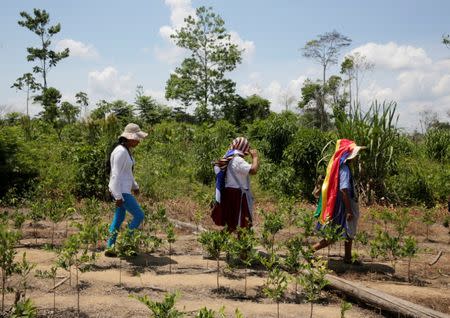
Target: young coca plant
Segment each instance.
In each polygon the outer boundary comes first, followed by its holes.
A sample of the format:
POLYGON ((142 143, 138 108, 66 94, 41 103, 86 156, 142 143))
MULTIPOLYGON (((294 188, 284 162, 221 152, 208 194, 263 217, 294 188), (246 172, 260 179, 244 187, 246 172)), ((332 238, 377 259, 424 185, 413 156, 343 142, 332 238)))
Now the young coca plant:
POLYGON ((341 302, 340 311, 340 318, 345 318, 345 313, 351 309, 352 308, 352 304, 348 302, 344 301, 341 302))
POLYGON ((417 244, 417 240, 413 237, 411 236, 407 236, 404 240, 402 248, 402 255, 408 258, 408 282, 411 282, 411 262, 412 258, 416 255, 419 249, 417 244))
POLYGON ((26 220, 26 218, 25 214, 16 209, 13 214, 12 216, 14 224, 14 228, 18 230, 21 230, 23 225, 26 220))
POLYGON ((382 230, 378 229, 374 240, 370 242, 371 248, 371 256, 374 258, 379 257, 377 256, 387 257, 391 263, 391 264, 395 273, 396 264, 401 254, 401 250, 400 239, 396 236, 391 236, 389 233, 381 231, 382 230))
POLYGON ((431 225, 432 225, 436 222, 436 218, 435 211, 434 209, 425 208, 423 209, 422 210, 422 219, 421 217, 422 222, 426 225, 426 240, 429 241, 429 229, 431 225))
POLYGON ((44 202, 40 200, 32 204, 31 210, 29 216, 32 221, 35 240, 35 244, 37 245, 37 241, 38 237, 37 232, 37 226, 38 222, 42 220, 44 217, 44 211, 45 209, 44 202))
POLYGON ((310 318, 314 317, 313 316, 313 305, 320 297, 321 292, 325 286, 329 284, 325 277, 328 272, 327 265, 326 261, 320 260, 313 260, 309 263, 306 264, 305 268, 302 272, 298 279, 299 284, 303 287, 303 291, 305 294, 306 298, 310 304, 310 318))
POLYGON ((261 214, 262 214, 264 218, 262 236, 262 244, 266 249, 268 253, 274 253, 275 241, 275 237, 278 232, 283 229, 284 224, 283 223, 283 217, 281 213, 272 212, 272 213, 261 210, 261 214))
POLYGON ((40 278, 45 279, 49 278, 52 279, 52 283, 53 285, 52 289, 53 293, 53 313, 57 312, 56 311, 56 275, 58 267, 56 266, 52 266, 49 271, 45 270, 46 271, 36 270, 35 276, 40 278))
POLYGON ((80 317, 80 295, 79 276, 79 272, 83 270, 83 265, 91 261, 92 259, 89 255, 86 245, 83 241, 82 236, 83 234, 78 233, 70 236, 66 241, 62 249, 60 250, 58 260, 57 262, 59 266, 69 271, 70 272, 71 265, 75 267, 76 280, 77 300, 77 316, 80 317))
POLYGON ((176 237, 174 229, 174 225, 170 222, 169 222, 166 228, 166 235, 169 246, 169 256, 170 260, 169 265, 169 272, 172 273, 172 244, 175 243, 176 237))
POLYGON ((9 317, 12 318, 33 318, 37 317, 38 312, 37 308, 30 299, 25 299, 16 303, 13 307, 11 313, 9 317))
POLYGON ((129 295, 130 298, 136 299, 145 305, 152 313, 151 317, 158 318, 175 318, 184 317, 184 313, 179 311, 175 307, 176 298, 180 297, 178 293, 167 293, 164 298, 161 302, 153 301, 146 295, 143 296, 129 295))
MULTIPOLYGON (((336 225, 331 222, 327 222, 318 233, 320 237, 324 239, 329 242, 335 242, 344 240, 344 230, 340 225, 336 225)), ((330 255, 331 245, 329 245, 328 248, 327 256, 329 257, 330 255)))
POLYGON ((119 258, 119 285, 122 285, 122 259, 125 258, 132 257, 136 256, 139 252, 139 247, 142 240, 142 232, 136 229, 132 230, 127 228, 125 231, 122 231, 118 234, 115 246, 116 251, 119 258))
POLYGON ((13 231, 9 231, 5 224, 0 224, 0 265, 2 276, 2 296, 1 309, 4 314, 4 300, 5 296, 7 279, 15 272, 16 266, 14 259, 16 252, 14 248, 20 237, 20 233, 13 231))
POLYGON ((20 277, 19 288, 19 292, 23 293, 23 298, 26 298, 27 287, 27 283, 28 277, 30 273, 36 266, 36 264, 29 262, 26 258, 26 252, 24 252, 22 256, 22 258, 21 262, 17 263, 16 262, 15 271, 20 277))
POLYGON ((212 230, 210 231, 202 232, 198 240, 202 245, 203 247, 212 258, 216 259, 217 265, 217 289, 219 289, 219 282, 220 264, 219 260, 220 258, 221 252, 225 251, 227 245, 229 241, 229 236, 230 236, 229 232, 225 230, 217 231, 212 230))
POLYGON ((284 222, 289 230, 289 234, 290 232, 291 226, 296 224, 298 219, 298 211, 295 207, 296 202, 295 197, 291 197, 287 198, 286 197, 282 197, 279 202, 278 211, 282 214, 284 218, 284 222))
POLYGON ((305 249, 303 243, 303 237, 298 235, 285 242, 285 245, 287 253, 286 257, 284 260, 284 265, 289 274, 293 275, 295 279, 295 295, 297 296, 298 287, 297 278, 304 266, 303 261, 302 263, 301 256, 305 253, 305 249))
POLYGON ((356 250, 357 253, 358 251, 358 249, 359 245, 366 246, 368 245, 369 241, 368 235, 367 232, 363 231, 359 231, 361 232, 357 232, 354 239, 356 250))
POLYGON ((309 239, 314 233, 315 229, 315 225, 317 221, 312 212, 305 209, 299 209, 299 218, 298 223, 297 223, 299 228, 303 229, 303 235, 305 239, 306 243, 310 244, 309 243, 309 239))
POLYGON ((231 236, 227 245, 227 252, 233 260, 230 262, 232 266, 236 263, 232 261, 237 259, 244 265, 244 278, 245 282, 244 287, 244 293, 246 296, 247 288, 247 277, 248 269, 252 264, 258 257, 257 251, 255 249, 257 241, 253 228, 237 228, 237 237, 231 236))
POLYGON ((408 226, 411 221, 411 218, 410 211, 407 207, 402 209, 396 210, 394 216, 393 220, 394 226, 399 238, 403 237, 408 226))
POLYGON ((263 290, 264 294, 271 299, 276 302, 277 306, 277 317, 280 317, 279 305, 281 300, 284 296, 284 294, 287 289, 290 278, 288 274, 276 267, 268 274, 268 280, 263 290))

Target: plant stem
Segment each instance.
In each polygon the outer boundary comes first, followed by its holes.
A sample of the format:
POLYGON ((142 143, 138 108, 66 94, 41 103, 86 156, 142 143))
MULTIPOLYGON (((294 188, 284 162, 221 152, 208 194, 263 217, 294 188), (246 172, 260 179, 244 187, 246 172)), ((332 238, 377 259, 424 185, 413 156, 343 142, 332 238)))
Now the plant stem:
POLYGON ((75 265, 76 271, 76 281, 77 297, 77 317, 80 317, 80 292, 79 288, 78 271, 78 264, 75 265))
POLYGON ((171 275, 172 271, 172 260, 171 256, 172 254, 171 243, 169 243, 169 256, 170 260, 169 265, 169 272, 171 275))
POLYGON ((411 262, 411 257, 409 257, 408 262, 408 282, 411 282, 410 272, 411 262))
POLYGON ((245 266, 244 271, 245 284, 244 287, 244 293, 246 296, 247 288, 247 266, 245 266))
POLYGON ((54 286, 53 291, 53 314, 55 314, 56 310, 56 287, 55 289, 56 283, 56 271, 55 274, 53 276, 53 288, 54 286))
POLYGON ((4 305, 5 293, 6 277, 4 269, 2 269, 2 303, 1 308, 3 314, 4 311, 4 305))
POLYGON ((52 228, 52 232, 51 245, 53 249, 54 246, 54 240, 55 226, 55 222, 53 222, 52 228))
POLYGON ((219 255, 217 258, 217 289, 219 289, 219 270, 220 266, 219 261, 219 255))
POLYGON ((122 260, 123 259, 119 258, 119 285, 122 285, 121 278, 122 261, 122 260))
POLYGON ((310 311, 310 318, 314 317, 313 316, 313 303, 311 300, 310 306, 311 310, 310 311))
POLYGON ((279 301, 277 301, 277 317, 279 318, 280 317, 279 308, 279 301))

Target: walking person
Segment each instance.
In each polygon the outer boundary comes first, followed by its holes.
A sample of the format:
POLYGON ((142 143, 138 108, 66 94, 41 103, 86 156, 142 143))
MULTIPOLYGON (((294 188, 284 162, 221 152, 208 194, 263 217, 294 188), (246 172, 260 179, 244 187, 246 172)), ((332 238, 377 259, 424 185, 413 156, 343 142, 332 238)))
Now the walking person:
POLYGON ((259 161, 256 149, 251 149, 248 140, 242 136, 234 139, 224 157, 216 162, 214 167, 216 174, 223 173, 216 180, 216 201, 220 203, 216 206, 220 211, 220 220, 215 224, 225 225, 230 232, 234 232, 237 227, 251 227, 253 222, 253 199, 250 188, 249 175, 255 175, 259 167, 259 161), (249 163, 243 158, 250 154, 253 163, 249 163), (221 183, 224 189, 219 189, 221 183))
POLYGON ((137 146, 148 134, 144 132, 135 123, 130 123, 125 128, 123 132, 119 137, 119 143, 112 152, 110 157, 111 171, 109 183, 109 189, 115 201, 115 212, 113 220, 109 229, 110 236, 107 242, 107 249, 104 251, 106 256, 114 257, 117 255, 114 246, 118 232, 125 218, 126 211, 132 214, 133 218, 127 227, 132 230, 138 228, 144 218, 144 214, 141 208, 132 192, 136 195, 139 194, 139 187, 133 176, 134 159, 131 153, 131 149, 137 146))
MULTIPOLYGON (((365 148, 357 145, 353 141, 346 139, 341 139, 337 141, 335 152, 328 165, 325 179, 322 186, 318 205, 315 216, 319 218, 317 227, 319 231, 326 226, 332 225, 342 227, 345 240, 345 249, 344 262, 350 264, 362 264, 358 261, 352 261, 352 245, 353 239, 356 234, 359 215, 358 197, 355 190, 353 177, 349 166, 351 161, 356 158, 360 150, 365 148)), ((316 251, 328 246, 334 242, 323 239, 312 247, 316 251)))

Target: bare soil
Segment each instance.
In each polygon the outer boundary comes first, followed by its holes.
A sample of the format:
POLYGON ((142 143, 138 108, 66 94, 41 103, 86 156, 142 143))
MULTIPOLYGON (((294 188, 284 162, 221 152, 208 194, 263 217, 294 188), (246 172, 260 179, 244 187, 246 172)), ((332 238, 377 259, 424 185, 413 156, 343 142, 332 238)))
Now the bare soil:
MULTIPOLYGON (((204 259, 201 245, 197 242, 198 234, 178 228, 176 242, 173 246, 173 255, 169 256, 167 245, 152 254, 142 253, 136 257, 122 260, 104 257, 101 253, 95 264, 87 271, 79 274, 81 317, 150 317, 150 310, 129 295, 146 295, 155 300, 161 300, 166 292, 179 292, 176 308, 186 313, 186 317, 194 317, 196 312, 204 306, 218 311, 224 305, 227 317, 233 317, 237 308, 247 317, 277 317, 277 305, 261 294, 266 275, 262 268, 252 268, 248 275, 247 294, 244 294, 243 268, 232 273, 227 269, 225 260, 221 259, 220 289, 216 285, 216 261, 204 259), (121 264, 121 285, 118 279, 121 264)), ((343 245, 336 243, 330 251, 329 267, 336 275, 434 309, 450 314, 450 260, 449 229, 436 222, 430 229, 428 242, 425 237, 425 226, 419 223, 411 225, 409 232, 417 237, 421 248, 418 257, 414 258, 411 267, 413 280, 407 282, 407 260, 399 260, 395 266, 395 272, 392 264, 387 261, 372 261, 364 247, 355 246, 364 266, 352 266, 342 263, 343 245), (440 251, 444 253, 434 266, 428 265, 440 251)), ((30 276, 27 294, 38 307, 40 317, 77 317, 77 299, 74 269, 70 279, 56 289, 56 311, 53 310, 53 280, 30 276)), ((17 260, 25 251, 29 260, 37 264, 36 269, 49 270, 56 260, 56 253, 44 249, 42 244, 51 242, 51 223, 39 222, 37 245, 34 236, 34 231, 29 222, 23 228, 24 235, 17 250, 17 260)), ((301 294, 294 296, 294 287, 292 283, 280 307, 280 317, 309 317, 310 306, 301 294)), ((314 305, 314 317, 340 317, 340 305, 344 298, 337 291, 325 290, 319 302, 314 305)), ((194 223, 193 211, 195 207, 176 200, 167 203, 169 216, 187 222, 194 223)), ((346 313, 346 317, 361 317, 368 318, 389 316, 389 314, 350 299, 354 306, 346 313)), ((57 226, 56 243, 61 244, 65 236, 65 223, 57 226)), ((280 241, 295 232, 296 228, 284 229, 278 237, 280 241)), ((359 230, 370 231, 371 224, 363 219, 359 230)), ((62 280, 70 274, 59 268, 57 282, 62 280)), ((6 296, 6 306, 11 305, 15 296, 9 292, 6 296)), ((205 217, 201 226, 213 228, 209 217, 205 217)), ((7 283, 13 287, 19 278, 13 277, 7 283)), ((320 251, 326 257, 328 250, 320 251)), ((69 228, 69 234, 75 230, 69 228)), ((256 229, 259 222, 257 218, 256 229)))

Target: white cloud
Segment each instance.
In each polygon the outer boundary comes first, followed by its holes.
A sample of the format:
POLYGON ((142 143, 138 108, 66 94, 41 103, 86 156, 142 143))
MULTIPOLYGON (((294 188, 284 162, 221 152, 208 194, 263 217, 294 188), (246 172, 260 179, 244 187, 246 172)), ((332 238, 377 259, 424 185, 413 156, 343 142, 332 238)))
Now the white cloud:
POLYGON ((243 49, 244 51, 242 55, 243 61, 246 62, 251 61, 252 58, 255 52, 255 45, 253 41, 243 40, 237 32, 231 30, 230 34, 231 42, 235 44, 240 48, 238 49, 243 49))
POLYGON ((87 45, 81 42, 71 39, 64 39, 59 41, 56 44, 56 50, 59 51, 66 49, 64 48, 69 48, 70 52, 70 56, 72 56, 89 59, 95 58, 99 58, 99 54, 93 45, 87 45))
POLYGON ((423 48, 419 48, 407 45, 399 45, 393 42, 385 44, 368 43, 362 46, 353 49, 350 53, 358 52, 367 57, 367 61, 375 64, 375 69, 380 67, 395 70, 396 70, 429 66, 432 62, 423 48))
POLYGON ((113 99, 131 99, 133 95, 136 86, 130 74, 122 75, 112 66, 109 66, 100 71, 91 71, 88 75, 88 95, 92 97, 93 100, 98 99, 112 100, 113 99))

